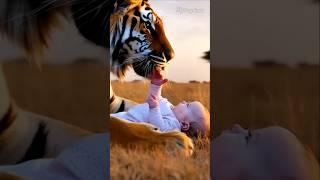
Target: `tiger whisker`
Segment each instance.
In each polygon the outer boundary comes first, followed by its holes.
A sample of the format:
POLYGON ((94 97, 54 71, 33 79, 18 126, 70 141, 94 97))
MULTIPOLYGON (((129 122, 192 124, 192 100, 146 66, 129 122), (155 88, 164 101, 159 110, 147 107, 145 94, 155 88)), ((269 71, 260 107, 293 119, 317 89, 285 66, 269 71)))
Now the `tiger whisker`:
MULTIPOLYGON (((97 14, 99 14, 103 7, 108 1, 106 1, 100 5, 99 9, 96 14, 97 17, 97 14)), ((106 18, 106 17, 105 16, 105 18, 106 18)))
POLYGON ((148 63, 146 67, 145 73, 145 77, 147 77, 150 73, 150 64, 148 63))
POLYGON ((48 11, 53 9, 62 7, 70 5, 74 3, 75 2, 79 2, 79 0, 75 0, 63 1, 63 4, 62 1, 54 0, 48 0, 47 2, 45 1, 43 6, 40 7, 36 9, 30 13, 32 16, 37 14, 39 12, 45 9, 45 8, 50 6, 51 5, 55 5, 53 4, 57 3, 56 5, 46 9, 48 11))
MULTIPOLYGON (((73 15, 78 14, 76 13, 81 13, 81 16, 77 17, 77 19, 79 19, 83 18, 83 17, 88 15, 90 13, 97 10, 98 9, 100 8, 98 7, 94 7, 96 8, 93 8, 90 10, 84 13, 82 13, 82 9, 78 10, 78 11, 73 13, 73 15)), ((95 18, 95 16, 94 16, 90 18, 95 18)))
POLYGON ((150 72, 150 63, 148 62, 146 67, 146 71, 145 76, 146 77, 150 74, 151 70, 150 72))
MULTIPOLYGON (((28 18, 23 18, 25 17, 32 16, 30 17, 35 16, 37 16, 37 13, 43 10, 47 7, 48 7, 56 2, 59 2, 56 0, 48 0, 48 2, 42 6, 40 6, 40 7, 33 10, 27 13, 23 14, 21 14, 10 17, 7 18, 6 22, 17 21, 17 19, 19 20, 28 21, 28 18)), ((55 6, 57 7, 61 7, 65 6, 66 2, 65 4, 60 4, 59 6, 55 6)), ((55 8, 56 7, 54 6, 45 10, 47 10, 47 11, 55 8)), ((74 1, 76 0, 71 0, 74 1)))

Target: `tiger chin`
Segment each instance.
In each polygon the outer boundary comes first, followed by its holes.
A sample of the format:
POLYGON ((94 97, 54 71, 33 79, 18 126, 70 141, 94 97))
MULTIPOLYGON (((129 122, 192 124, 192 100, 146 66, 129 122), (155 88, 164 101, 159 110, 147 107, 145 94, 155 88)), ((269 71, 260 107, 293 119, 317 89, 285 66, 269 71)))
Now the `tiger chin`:
MULTIPOLYGON (((3 13, 0 11, 0 33, 6 36, 25 50, 27 54, 37 60, 40 54, 45 50, 49 43, 50 32, 58 25, 61 16, 73 20, 79 32, 83 37, 97 45, 108 49, 110 57, 110 70, 122 80, 128 68, 133 68, 138 75, 145 77, 155 68, 164 68, 167 64, 174 56, 174 52, 165 34, 161 18, 154 11, 147 0, 97 0, 93 1, 73 0, 39 0, 34 3, 29 1, 5 0, 0 2, 0 10, 9 9, 3 13), (1 21, 9 17, 19 17, 17 22, 13 21, 1 21), (20 6, 21 10, 13 10, 16 5, 20 6), (29 13, 36 9, 39 14, 35 14, 29 13), (95 8, 99 9, 99 11, 91 11, 95 8), (105 33, 110 31, 110 35, 105 33)), ((55 150, 52 142, 59 143, 59 140, 54 138, 54 133, 50 136, 53 138, 49 141, 45 135, 46 151, 55 153, 50 154, 54 156, 64 149, 67 144, 80 139, 93 133, 62 123, 56 123, 56 120, 19 110, 16 115, 21 119, 17 122, 17 118, 11 118, 12 123, 8 124, 2 131, 10 132, 10 136, 5 136, 0 134, 1 143, 0 150, 0 156, 5 157, 8 151, 4 151, 5 147, 24 146, 25 150, 19 154, 13 154, 4 161, 0 160, 0 164, 7 162, 19 162, 20 154, 26 154, 29 146, 32 144, 30 139, 35 138, 38 131, 59 133, 59 128, 63 131, 67 139, 71 139, 69 143, 68 141, 55 150), (13 144, 9 139, 15 139, 18 141, 21 134, 30 140, 24 142, 24 138, 20 138, 20 143, 13 144), (29 122, 32 126, 27 131, 22 128, 23 123, 29 122), (43 131, 43 122, 45 122, 45 131, 43 131), (23 118, 29 119, 23 122, 23 118), (22 117, 26 114, 30 115, 22 117)), ((129 122, 119 119, 112 118, 107 122, 108 128, 111 134, 111 140, 112 144, 119 144, 125 146, 132 144, 136 144, 149 146, 156 145, 162 145, 166 151, 171 151, 175 149, 187 155, 193 154, 193 143, 183 132, 174 132, 162 133, 156 130, 150 125, 129 122)), ((112 90, 112 86, 110 84, 110 113, 114 112, 125 111, 137 103, 115 95, 112 90)), ((0 87, 6 87, 6 83, 0 77, 0 87)), ((11 99, 8 95, 0 100, 11 99)), ((39 156, 46 157, 47 153, 41 153, 39 156)), ((1 121, 7 119, 0 116, 1 121)), ((3 112, 7 111, 7 107, 0 107, 5 108, 3 112)), ((0 69, 0 76, 2 76, 1 67, 0 69)), ((0 105, 5 104, 1 102, 0 105)))

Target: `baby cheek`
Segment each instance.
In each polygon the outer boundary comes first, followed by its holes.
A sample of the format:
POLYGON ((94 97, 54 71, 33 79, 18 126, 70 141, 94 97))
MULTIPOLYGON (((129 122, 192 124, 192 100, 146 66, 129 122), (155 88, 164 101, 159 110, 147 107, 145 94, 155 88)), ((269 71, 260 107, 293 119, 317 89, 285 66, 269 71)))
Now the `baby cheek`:
POLYGON ((213 149, 213 172, 217 178, 218 179, 237 179, 234 177, 239 177, 240 174, 243 174, 242 170, 246 163, 242 160, 244 155, 239 148, 228 143, 226 144, 222 142, 215 142, 211 144, 214 144, 210 147, 213 149))
POLYGON ((185 109, 183 105, 180 105, 178 110, 181 115, 186 116, 187 115, 186 111, 186 107, 185 109))
POLYGON ((187 109, 187 107, 185 103, 183 102, 178 105, 180 109, 185 110, 187 109))
POLYGON ((175 111, 175 114, 179 120, 180 120, 184 119, 184 115, 185 117, 183 110, 182 109, 178 107, 175 111))
POLYGON ((180 109, 177 109, 175 113, 179 119, 180 118, 181 118, 183 114, 180 109))

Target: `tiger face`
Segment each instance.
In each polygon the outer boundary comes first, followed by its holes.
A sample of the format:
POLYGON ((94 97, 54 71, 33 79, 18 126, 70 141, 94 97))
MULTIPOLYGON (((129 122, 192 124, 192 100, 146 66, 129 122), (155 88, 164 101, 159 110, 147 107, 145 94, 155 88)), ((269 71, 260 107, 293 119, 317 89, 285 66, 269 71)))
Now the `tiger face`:
POLYGON ((137 1, 131 0, 131 2, 125 1, 121 4, 117 4, 116 11, 111 17, 110 39, 111 59, 111 71, 117 75, 120 79, 124 77, 126 72, 129 67, 133 67, 134 71, 140 76, 147 77, 155 68, 164 68, 169 60, 171 60, 174 56, 174 52, 165 34, 162 21, 161 19, 150 6, 147 0, 141 0, 137 1))

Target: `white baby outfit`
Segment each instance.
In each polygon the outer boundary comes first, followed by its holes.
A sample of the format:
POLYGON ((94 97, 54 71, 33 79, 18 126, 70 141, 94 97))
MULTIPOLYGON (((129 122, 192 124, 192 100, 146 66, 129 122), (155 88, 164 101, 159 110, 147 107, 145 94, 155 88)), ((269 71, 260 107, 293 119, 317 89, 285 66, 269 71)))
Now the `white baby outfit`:
POLYGON ((161 92, 162 86, 158 86, 153 84, 150 84, 149 95, 150 96, 151 94, 157 97, 159 101, 159 106, 154 108, 149 108, 149 104, 147 103, 140 104, 133 107, 128 110, 128 112, 121 112, 112 114, 110 115, 116 117, 120 118, 133 122, 138 122, 149 123, 153 125, 158 128, 159 128, 159 130, 164 132, 176 130, 181 130, 181 126, 179 121, 177 119, 172 110, 173 106, 167 99, 161 96, 161 92))

